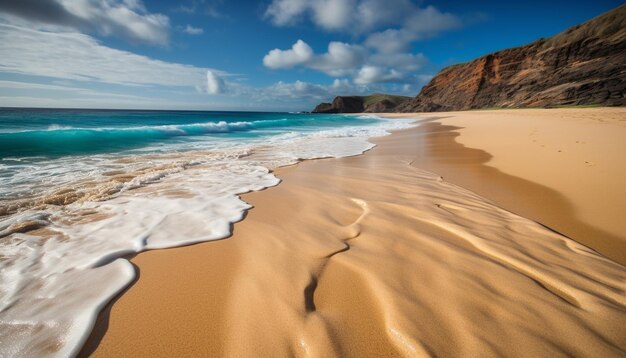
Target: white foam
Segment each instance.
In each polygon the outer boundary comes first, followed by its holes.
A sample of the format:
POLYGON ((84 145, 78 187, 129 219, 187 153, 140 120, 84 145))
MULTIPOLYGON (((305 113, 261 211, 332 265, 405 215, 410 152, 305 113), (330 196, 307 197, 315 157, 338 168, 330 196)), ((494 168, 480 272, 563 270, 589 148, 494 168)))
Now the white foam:
POLYGON ((57 124, 50 124, 52 125, 48 126, 48 130, 52 131, 55 130, 59 130, 72 129, 72 127, 70 126, 65 126, 57 124))
MULTIPOLYGON (((0 356, 55 356, 62 357, 76 355, 89 335, 98 314, 105 304, 135 278, 135 270, 125 257, 149 249, 167 248, 224 238, 230 236, 232 223, 239 221, 250 206, 238 198, 239 194, 277 185, 279 181, 268 169, 306 159, 355 155, 373 147, 367 138, 387 134, 387 129, 408 128, 410 120, 395 120, 372 126, 354 127, 306 133, 288 133, 217 153, 192 151, 162 158, 138 156, 132 158, 131 164, 124 162, 124 166, 146 165, 146 161, 156 164, 174 160, 182 164, 171 165, 162 170, 151 171, 128 182, 120 184, 122 188, 107 201, 81 201, 61 207, 26 211, 0 222, 0 231, 7 232, 0 244, 0 356), (57 233, 51 236, 6 231, 27 220, 36 221, 57 233), (261 159, 242 155, 261 147, 266 155, 261 159)), ((120 167, 104 157, 83 157, 80 165, 93 165, 95 176, 120 167)), ((59 179, 52 174, 51 180, 59 179)))

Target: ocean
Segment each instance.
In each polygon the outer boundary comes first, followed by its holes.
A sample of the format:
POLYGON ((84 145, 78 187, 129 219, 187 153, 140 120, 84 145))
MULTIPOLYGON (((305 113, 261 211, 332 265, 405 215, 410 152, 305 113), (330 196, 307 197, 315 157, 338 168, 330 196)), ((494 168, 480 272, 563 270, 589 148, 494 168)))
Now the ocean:
POLYGON ((127 258, 141 251, 174 247, 225 238, 231 234, 232 224, 242 219, 250 206, 239 198, 239 194, 278 185, 279 179, 272 174, 273 169, 307 159, 350 156, 360 154, 373 147, 367 138, 385 135, 391 130, 410 127, 412 119, 385 119, 370 115, 181 111, 48 109, 0 109, 0 333, 3 343, 0 347, 0 356, 66 356, 76 354, 90 333, 98 313, 106 303, 135 279, 136 273, 127 258))

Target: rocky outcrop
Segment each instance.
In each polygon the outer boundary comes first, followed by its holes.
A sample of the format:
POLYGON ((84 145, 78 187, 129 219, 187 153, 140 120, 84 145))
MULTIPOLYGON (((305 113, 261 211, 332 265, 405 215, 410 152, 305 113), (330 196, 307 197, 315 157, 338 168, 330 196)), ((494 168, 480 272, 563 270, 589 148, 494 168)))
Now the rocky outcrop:
POLYGON ((337 113, 337 110, 333 108, 333 107, 332 103, 323 102, 325 103, 321 103, 314 108, 312 112, 313 113, 337 113))
POLYGON ((571 28, 549 39, 541 39, 527 45, 493 53, 464 64, 455 65, 444 69, 432 79, 415 98, 400 105, 396 110, 402 112, 421 112, 463 110, 496 107, 541 107, 579 105, 600 105, 613 106, 626 104, 626 4, 581 25, 571 28))
MULTIPOLYGON (((391 112, 395 111, 395 107, 399 104, 389 99, 384 99, 373 103, 367 106, 364 112, 373 113, 380 113, 391 112)), ((400 103, 403 103, 411 98, 407 97, 400 103)))
POLYGON ((313 113, 359 113, 364 111, 363 97, 355 96, 336 96, 332 103, 323 103, 317 106, 313 111, 313 113))
POLYGON ((357 113, 366 112, 370 113, 381 112, 394 112, 397 106, 411 99, 411 97, 399 96, 383 94, 375 94, 368 96, 336 96, 332 103, 322 103, 314 108, 313 113, 357 113))

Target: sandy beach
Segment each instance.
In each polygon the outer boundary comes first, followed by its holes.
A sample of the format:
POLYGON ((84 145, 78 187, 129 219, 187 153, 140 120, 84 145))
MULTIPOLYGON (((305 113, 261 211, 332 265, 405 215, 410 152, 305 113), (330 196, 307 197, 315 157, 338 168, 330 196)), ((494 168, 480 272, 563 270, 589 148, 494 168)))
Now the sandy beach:
POLYGON ((592 108, 586 109, 510 110, 417 114, 423 121, 421 126, 371 140, 378 146, 361 156, 307 161, 274 172, 283 181, 276 187, 243 195, 242 199, 254 206, 228 239, 172 249, 147 251, 132 258, 139 279, 103 311, 82 355, 111 356, 534 356, 560 355, 617 357, 626 355, 626 223, 620 218, 625 211, 626 143, 626 110, 622 108, 592 108))
MULTIPOLYGON (((626 152, 626 109, 617 108, 497 110, 433 113, 420 114, 434 122, 423 125, 420 143, 424 145, 415 155, 413 165, 444 176, 446 180, 473 191, 510 211, 539 222, 579 242, 591 247, 626 266, 626 221, 622 219, 626 208, 626 187, 622 184, 626 174, 626 163, 621 154, 626 152)), ((395 117, 404 115, 391 114, 395 117)))

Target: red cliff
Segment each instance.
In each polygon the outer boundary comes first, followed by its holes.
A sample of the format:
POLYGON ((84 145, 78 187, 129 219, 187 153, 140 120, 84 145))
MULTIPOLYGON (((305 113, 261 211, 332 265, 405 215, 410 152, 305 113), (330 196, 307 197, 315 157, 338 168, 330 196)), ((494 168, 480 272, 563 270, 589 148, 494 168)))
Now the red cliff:
POLYGON ((402 112, 443 111, 498 107, 537 107, 579 105, 603 105, 608 106, 625 105, 626 71, 626 4, 618 8, 548 39, 541 39, 527 45, 495 52, 464 64, 455 65, 444 69, 431 80, 416 97, 399 105, 395 110, 402 112))

